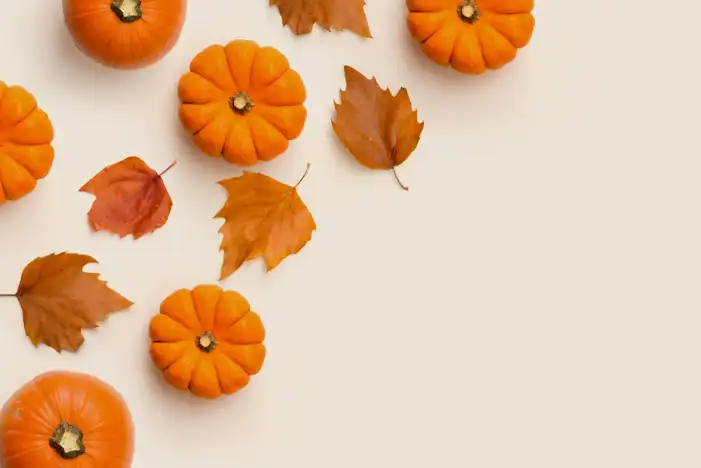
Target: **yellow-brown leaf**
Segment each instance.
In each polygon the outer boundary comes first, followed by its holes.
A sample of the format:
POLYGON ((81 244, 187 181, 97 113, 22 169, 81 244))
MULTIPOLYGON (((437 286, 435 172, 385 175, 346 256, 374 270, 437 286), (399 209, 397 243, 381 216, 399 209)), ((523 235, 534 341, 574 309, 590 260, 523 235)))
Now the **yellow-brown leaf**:
POLYGON ((284 26, 288 26, 295 34, 300 35, 310 33, 315 22, 329 32, 332 28, 338 30, 348 30, 363 37, 372 38, 369 27, 364 11, 365 0, 270 0, 270 4, 278 7, 284 26))
POLYGON ((22 309, 25 332, 35 346, 44 343, 59 352, 63 350, 76 352, 85 341, 81 329, 98 327, 98 323, 106 318, 110 314, 130 307, 133 303, 108 287, 105 281, 100 280, 98 274, 82 272, 84 265, 98 262, 90 256, 70 253, 59 253, 37 258, 28 264, 23 271, 16 295, 22 309))
POLYGON ((401 88, 395 96, 387 89, 382 89, 374 78, 369 79, 351 67, 345 66, 346 90, 341 92, 341 103, 334 103, 336 111, 336 120, 331 123, 337 136, 359 163, 371 169, 392 170, 406 160, 417 147, 424 125, 417 120, 417 111, 412 110, 412 105, 406 89, 401 88))
POLYGON ((220 279, 224 279, 239 269, 243 262, 263 256, 268 271, 274 268, 289 255, 298 253, 311 238, 313 232, 316 228, 315 221, 304 203, 298 195, 297 188, 301 180, 294 186, 289 186, 262 174, 243 171, 243 175, 218 182, 228 191, 228 198, 225 204, 215 217, 226 220, 218 232, 223 234, 221 249, 224 253, 220 279))

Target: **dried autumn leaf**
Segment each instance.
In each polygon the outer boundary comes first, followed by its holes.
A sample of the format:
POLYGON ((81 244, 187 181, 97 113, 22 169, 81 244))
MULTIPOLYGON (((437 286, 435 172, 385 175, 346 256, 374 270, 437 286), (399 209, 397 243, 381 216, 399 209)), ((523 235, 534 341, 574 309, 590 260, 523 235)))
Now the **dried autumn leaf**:
POLYGON ((371 169, 391 169, 403 189, 408 190, 397 177, 395 167, 403 163, 411 154, 418 144, 424 125, 417 120, 417 111, 412 110, 412 105, 406 89, 402 87, 394 97, 388 89, 381 89, 375 79, 369 79, 351 67, 344 67, 347 87, 345 91, 341 91, 341 104, 333 102, 336 110, 336 120, 332 122, 335 133, 359 163, 371 169))
POLYGON ((81 329, 98 327, 98 323, 113 313, 130 307, 133 303, 108 287, 105 281, 100 280, 98 273, 83 273, 83 267, 88 264, 98 262, 93 258, 86 255, 67 253, 66 252, 37 258, 28 264, 23 271, 16 294, 5 294, 1 296, 13 296, 18 299, 23 312, 25 332, 35 346, 44 343, 60 353, 63 349, 74 352, 80 348, 84 341, 81 329))
POLYGON ((142 160, 134 155, 119 162, 104 168, 80 189, 79 191, 94 194, 96 198, 88 214, 89 221, 94 231, 106 230, 123 237, 131 233, 135 240, 163 226, 167 222, 172 206, 172 201, 161 176, 175 165, 175 162, 159 174, 152 169, 142 160))
POLYGON ((366 16, 364 12, 365 0, 270 0, 270 5, 277 5, 284 26, 288 26, 295 34, 300 35, 310 33, 315 22, 329 32, 332 28, 338 30, 348 30, 363 37, 372 38, 366 16))
POLYGON ((313 232, 316 228, 315 222, 307 207, 298 195, 297 188, 307 174, 308 166, 307 170, 295 186, 289 186, 265 175, 246 171, 240 176, 218 182, 228 191, 228 200, 214 218, 224 218, 225 222, 219 230, 223 235, 221 249, 224 253, 220 279, 224 279, 236 271, 246 261, 263 256, 268 272, 274 268, 289 255, 298 253, 311 238, 313 232))

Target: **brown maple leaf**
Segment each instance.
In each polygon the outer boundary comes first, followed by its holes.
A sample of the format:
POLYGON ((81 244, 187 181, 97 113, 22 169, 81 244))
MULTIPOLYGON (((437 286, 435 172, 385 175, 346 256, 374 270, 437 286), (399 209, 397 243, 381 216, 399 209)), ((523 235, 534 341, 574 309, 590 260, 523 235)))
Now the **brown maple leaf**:
POLYGON ((313 232, 316 228, 315 222, 307 207, 298 195, 297 188, 308 172, 309 164, 304 174, 295 186, 289 186, 265 175, 246 171, 240 176, 218 182, 228 191, 228 200, 214 218, 224 218, 225 222, 219 230, 223 235, 221 249, 224 253, 220 279, 224 279, 236 271, 246 261, 263 256, 268 272, 274 268, 289 255, 298 253, 311 238, 313 232))
POLYGON ((93 194, 96 198, 88 214, 89 221, 94 231, 106 230, 123 237, 131 233, 135 240, 163 226, 167 222, 172 206, 172 201, 161 176, 174 166, 175 162, 159 174, 152 169, 142 160, 134 155, 103 169, 81 188, 80 191, 93 194))
POLYGON ((403 163, 417 147, 424 125, 417 120, 417 112, 413 108, 406 89, 402 87, 395 97, 388 89, 381 89, 375 78, 369 79, 350 66, 344 68, 347 87, 345 91, 341 91, 341 104, 334 102, 336 113, 336 120, 332 121, 333 129, 338 137, 360 164, 372 169, 391 169, 403 189, 408 190, 397 177, 395 167, 403 163))
POLYGON ((348 30, 363 37, 372 38, 366 16, 364 12, 365 0, 270 0, 270 5, 277 5, 284 26, 288 26, 295 34, 300 35, 310 33, 315 22, 329 32, 332 28, 338 30, 348 30))
POLYGON ((83 273, 83 267, 88 264, 98 262, 93 258, 86 255, 67 253, 66 252, 37 258, 25 266, 16 294, 1 294, 18 298, 23 314, 25 332, 35 346, 44 343, 59 352, 63 350, 75 352, 80 348, 84 341, 81 329, 98 327, 98 322, 103 320, 110 314, 130 307, 133 303, 108 287, 105 281, 100 280, 98 273, 83 273))

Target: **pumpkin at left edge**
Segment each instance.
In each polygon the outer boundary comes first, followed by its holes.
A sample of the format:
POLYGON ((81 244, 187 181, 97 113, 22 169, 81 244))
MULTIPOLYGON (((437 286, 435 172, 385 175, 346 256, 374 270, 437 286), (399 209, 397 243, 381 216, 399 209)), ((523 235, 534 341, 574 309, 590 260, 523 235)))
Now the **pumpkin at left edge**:
POLYGON ((0 415, 0 459, 3 468, 130 468, 132 460, 134 440, 133 423, 129 410, 121 396, 113 387, 91 375, 67 371, 51 371, 38 376, 17 390, 5 404, 0 415))
POLYGON ((52 145, 54 130, 48 115, 40 109, 34 96, 21 86, 8 86, 0 80, 0 205, 9 200, 17 200, 32 192, 35 188, 38 180, 47 176, 51 169, 54 159, 54 150, 52 145))
POLYGON ((87 56, 107 66, 119 69, 133 69, 140 68, 153 64, 165 56, 175 45, 180 35, 184 23, 186 10, 186 0, 63 0, 64 20, 77 47, 87 56))

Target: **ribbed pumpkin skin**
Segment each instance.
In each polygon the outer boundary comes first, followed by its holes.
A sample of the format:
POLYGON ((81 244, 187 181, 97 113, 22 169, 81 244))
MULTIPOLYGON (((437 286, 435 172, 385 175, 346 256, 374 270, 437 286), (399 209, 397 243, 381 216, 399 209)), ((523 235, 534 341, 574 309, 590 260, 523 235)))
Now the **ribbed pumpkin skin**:
POLYGON ((532 13, 534 6, 534 0, 405 0, 408 10, 407 25, 412 36, 421 43, 421 50, 433 61, 444 66, 449 66, 462 73, 476 75, 501 68, 515 59, 518 51, 529 43, 535 27, 535 19, 532 13))
POLYGON ((181 77, 178 86, 178 95, 181 102, 179 113, 181 122, 193 139, 196 146, 209 156, 223 159, 232 164, 251 166, 260 161, 269 161, 278 157, 286 151, 290 142, 300 136, 305 125, 307 113, 304 103, 306 99, 306 89, 300 75, 290 67, 288 59, 277 49, 267 46, 262 47, 250 40, 234 40, 225 45, 212 45, 201 51, 190 63, 190 70, 181 77))
POLYGON ((151 347, 150 352, 153 361, 163 372, 164 379, 172 386, 183 391, 188 391, 200 398, 213 399, 236 392, 248 385, 250 378, 261 370, 266 356, 266 349, 264 345, 265 329, 259 315, 252 311, 247 300, 235 291, 225 291, 217 285, 199 285, 191 290, 178 289, 161 302, 160 312, 153 317, 150 326, 151 347), (202 346, 203 338, 208 346, 202 346))
POLYGON ((9 200, 17 200, 32 192, 35 188, 38 180, 48 176, 55 158, 52 143, 54 136, 54 130, 48 115, 39 107, 35 98, 31 93, 21 86, 9 86, 0 80, 0 205, 9 200))
POLYGON ((130 413, 122 397, 111 386, 91 375, 65 371, 52 371, 40 375, 20 388, 5 404, 0 415, 0 458, 3 468, 130 468, 133 456, 133 425, 130 413), (84 454, 72 459, 64 459, 49 444, 50 439, 63 420, 83 431, 84 454))

